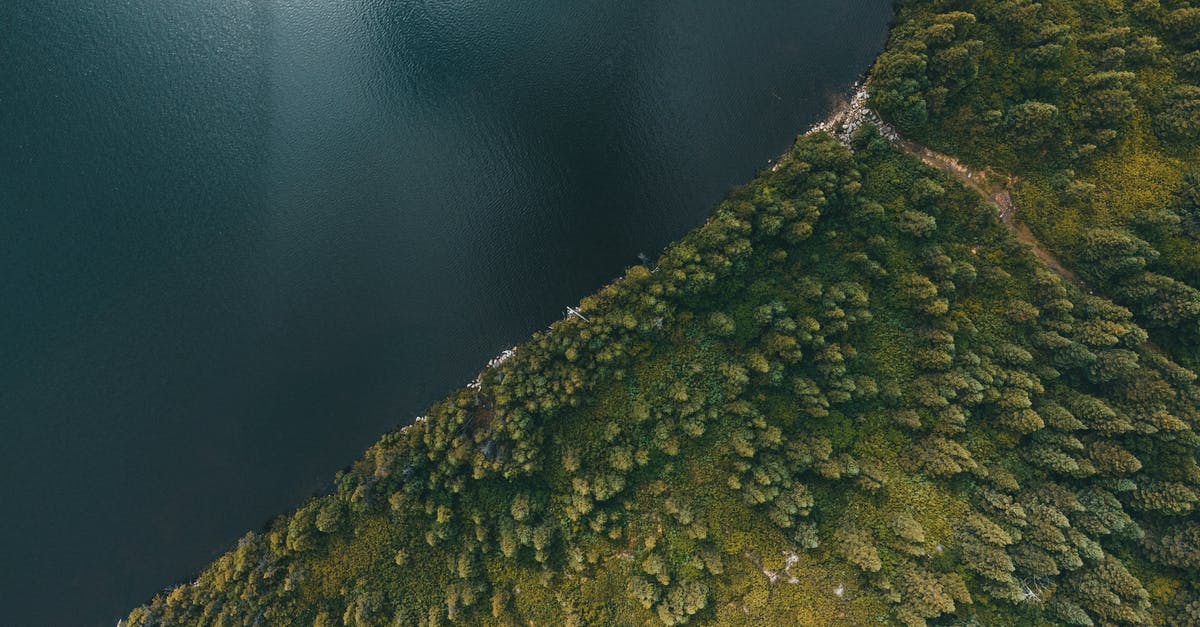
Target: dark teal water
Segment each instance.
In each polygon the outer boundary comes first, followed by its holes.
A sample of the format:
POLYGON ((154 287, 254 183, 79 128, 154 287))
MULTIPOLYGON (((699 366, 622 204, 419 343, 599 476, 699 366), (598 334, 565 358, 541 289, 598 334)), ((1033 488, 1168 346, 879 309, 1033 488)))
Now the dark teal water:
POLYGON ((269 516, 298 504, 386 430, 407 422, 433 400, 471 378, 486 359, 561 315, 563 308, 702 221, 711 206, 777 154, 865 69, 882 44, 891 9, 885 0, 820 0, 750 3, 722 0, 455 3, 309 0, 9 0, 0 6, 0 516, 0 623, 27 625, 106 625, 165 585, 182 580, 269 516))

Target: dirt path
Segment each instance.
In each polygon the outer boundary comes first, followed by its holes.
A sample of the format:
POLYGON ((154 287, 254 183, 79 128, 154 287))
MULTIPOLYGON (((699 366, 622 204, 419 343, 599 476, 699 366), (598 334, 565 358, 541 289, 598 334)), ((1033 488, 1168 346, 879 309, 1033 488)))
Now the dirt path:
POLYGON ((1001 182, 998 176, 990 170, 974 171, 966 167, 950 156, 935 152, 926 147, 906 139, 896 139, 891 142, 900 150, 917 158, 928 165, 952 176, 966 187, 975 191, 987 200, 996 205, 1000 219, 1017 240, 1031 248, 1034 255, 1053 271, 1083 289, 1084 284, 1075 273, 1060 262, 1044 248, 1026 225, 1016 219, 1016 207, 1009 188, 1014 182, 1011 176, 1001 182))
POLYGON ((1016 181, 1012 176, 1003 179, 992 170, 973 171, 960 163, 953 157, 933 151, 924 146, 901 137, 898 132, 867 106, 868 96, 865 86, 860 84, 853 95, 834 110, 827 119, 813 126, 808 132, 828 132, 849 147, 856 130, 864 125, 874 125, 887 140, 900 151, 918 158, 924 163, 953 177, 966 187, 975 191, 995 206, 1002 222, 1018 241, 1028 246, 1039 260, 1051 270, 1077 286, 1087 289, 1079 277, 1045 249, 1025 224, 1016 219, 1016 208, 1010 190, 1016 181))

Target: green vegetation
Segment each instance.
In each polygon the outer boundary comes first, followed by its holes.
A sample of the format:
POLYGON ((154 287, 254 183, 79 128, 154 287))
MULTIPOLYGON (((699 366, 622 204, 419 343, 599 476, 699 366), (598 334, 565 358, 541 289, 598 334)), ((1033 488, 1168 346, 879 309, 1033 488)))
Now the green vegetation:
POLYGON ((1089 284, 1129 309, 1157 343, 1190 368, 1200 365, 1200 234, 1196 220, 1200 204, 1200 6, 1193 0, 996 0, 969 2, 902 0, 891 42, 872 70, 872 104, 907 136, 980 167, 989 166, 1021 178, 1018 200, 1020 215, 1055 254, 1077 269, 1089 284))
POLYGON ((774 169, 732 193, 703 226, 673 244, 653 266, 638 266, 578 306, 584 317, 567 317, 431 409, 426 420, 387 435, 336 480, 337 489, 248 536, 191 582, 164 593, 131 614, 129 624, 493 625, 722 624, 1200 624, 1200 390, 1196 386, 1200 211, 1195 88, 1200 10, 1182 2, 936 2, 902 1, 891 44, 872 72, 872 102, 906 134, 979 165, 1020 176, 1019 213, 1100 295, 1063 280, 1012 238, 981 195, 894 149, 872 126, 859 131, 850 149, 824 133, 803 137, 774 169))

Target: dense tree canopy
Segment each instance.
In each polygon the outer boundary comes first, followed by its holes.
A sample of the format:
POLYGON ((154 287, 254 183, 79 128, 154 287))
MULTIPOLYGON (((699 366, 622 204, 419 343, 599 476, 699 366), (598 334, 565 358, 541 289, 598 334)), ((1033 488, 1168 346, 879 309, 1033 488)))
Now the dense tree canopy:
POLYGON ((991 166, 1020 177, 1021 216, 1056 253, 1084 270, 1100 259, 1108 266, 1089 276, 1092 285, 1131 310, 1157 342, 1188 367, 1200 366, 1200 336, 1196 332, 1200 262, 1200 235, 1188 201, 1200 153, 1200 7, 1187 0, 1053 0, 953 1, 903 0, 890 44, 872 69, 872 104, 905 134, 978 166, 991 166), (1140 251, 1109 259, 1118 238, 1140 251), (956 66, 942 62, 947 50, 968 50, 956 66), (1145 272, 1107 272, 1143 262, 1145 272))

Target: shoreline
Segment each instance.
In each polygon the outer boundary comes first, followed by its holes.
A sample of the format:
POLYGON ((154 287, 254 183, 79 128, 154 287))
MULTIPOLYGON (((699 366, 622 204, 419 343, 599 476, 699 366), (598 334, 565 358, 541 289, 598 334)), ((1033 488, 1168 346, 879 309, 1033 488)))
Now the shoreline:
MULTIPOLYGON (((901 141, 899 133, 868 106, 869 93, 867 89, 868 77, 863 77, 851 84, 848 97, 838 96, 833 110, 822 119, 814 123, 798 137, 802 137, 823 132, 831 135, 844 145, 849 147, 855 133, 863 126, 868 124, 876 126, 884 137, 894 143, 901 141)), ((791 151, 791 147, 772 162, 771 171, 777 172, 791 151)))
MULTIPOLYGON (((901 139, 898 133, 867 106, 867 78, 861 78, 850 84, 850 98, 838 97, 836 106, 825 118, 816 122, 800 135, 801 137, 820 132, 826 132, 832 135, 845 145, 849 145, 854 133, 865 124, 874 124, 886 138, 894 142, 901 139)), ((489 369, 494 369, 515 356, 520 345, 518 344, 502 351, 487 362, 472 381, 466 384, 467 388, 478 391, 482 383, 482 379, 489 369)), ((399 431, 403 433, 413 426, 426 420, 427 415, 418 415, 408 424, 400 427, 399 431)), ((778 171, 790 148, 773 161, 771 171, 778 171)))
MULTIPOLYGON (((905 138, 868 106, 867 77, 853 84, 854 90, 848 100, 842 102, 823 120, 813 125, 803 136, 824 132, 833 136, 849 148, 854 135, 864 125, 874 125, 893 147, 952 177, 966 188, 974 191, 996 207, 998 218, 1016 240, 1029 248, 1033 255, 1049 269, 1074 285, 1091 292, 1075 272, 1061 262, 1044 247, 1028 227, 1016 217, 1017 209, 1011 190, 1017 180, 1010 175, 1004 182, 989 183, 997 174, 989 168, 976 171, 961 164, 957 158, 934 151, 927 147, 905 138)), ((776 172, 782 163, 782 156, 771 169, 776 172)))
POLYGON ((825 132, 832 135, 845 145, 849 145, 855 132, 863 126, 868 124, 876 126, 884 137, 890 141, 895 142, 901 139, 899 133, 868 106, 869 95, 867 87, 868 79, 864 78, 852 85, 854 89, 848 100, 844 101, 825 119, 813 125, 804 135, 825 132))

